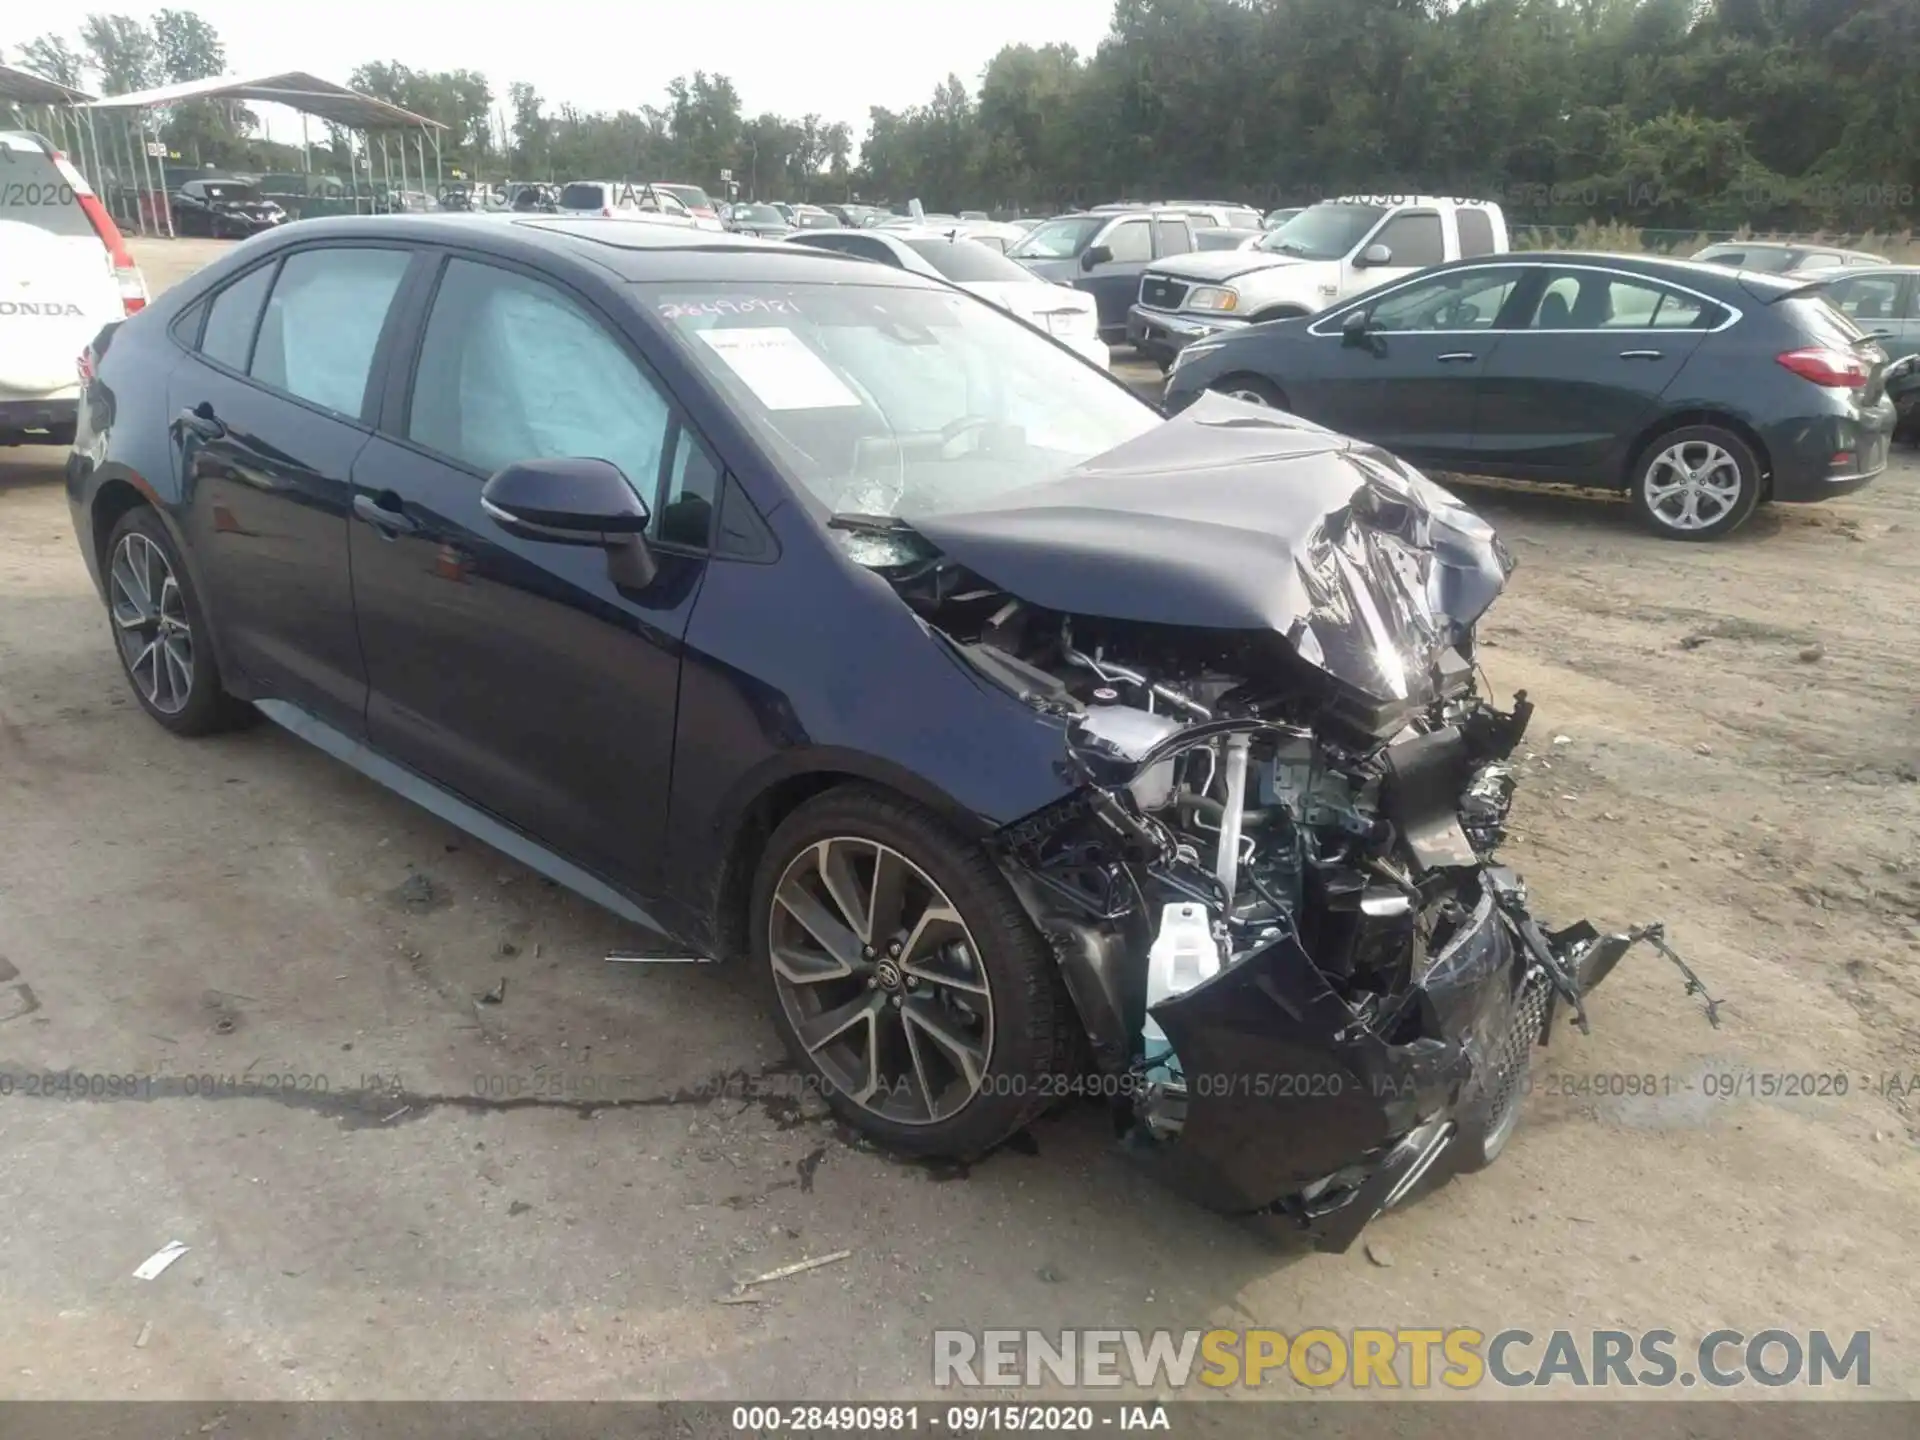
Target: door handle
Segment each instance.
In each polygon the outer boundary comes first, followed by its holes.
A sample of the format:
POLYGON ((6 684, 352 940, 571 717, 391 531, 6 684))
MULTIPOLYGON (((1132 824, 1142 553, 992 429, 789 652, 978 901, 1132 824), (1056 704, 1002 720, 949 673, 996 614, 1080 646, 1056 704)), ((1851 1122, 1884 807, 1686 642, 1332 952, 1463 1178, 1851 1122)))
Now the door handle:
MULTIPOLYGON (((390 538, 402 534, 413 533, 420 528, 418 523, 396 509, 382 503, 386 496, 378 498, 362 493, 354 496, 353 509, 355 514, 390 538)), ((398 497, 392 497, 396 505, 398 497)))
POLYGON ((1438 363, 1465 362, 1472 362, 1477 356, 1472 352, 1451 352, 1437 356, 1438 363))
POLYGON ((193 407, 182 409, 176 417, 176 425, 204 440, 214 441, 224 438, 228 429, 215 415, 210 403, 204 401, 193 407))
POLYGON ((1658 350, 1630 350, 1621 352, 1619 358, 1630 360, 1658 360, 1663 358, 1663 352, 1658 350))

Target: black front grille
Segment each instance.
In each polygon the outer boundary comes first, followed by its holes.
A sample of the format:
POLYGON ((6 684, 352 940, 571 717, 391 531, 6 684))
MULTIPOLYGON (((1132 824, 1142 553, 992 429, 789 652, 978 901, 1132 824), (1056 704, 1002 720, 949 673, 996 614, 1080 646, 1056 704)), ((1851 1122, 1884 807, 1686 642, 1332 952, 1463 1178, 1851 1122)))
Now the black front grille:
POLYGON ((1143 307, 1168 311, 1176 311, 1185 303, 1190 286, 1167 277, 1149 274, 1143 279, 1140 295, 1140 303, 1143 307))
POLYGON ((1540 1042, 1551 993, 1550 983, 1544 972, 1536 968, 1528 974, 1506 1031, 1494 1048, 1487 1086, 1489 1093, 1489 1129, 1497 1129, 1508 1113, 1524 1099, 1524 1084, 1530 1065, 1532 1049, 1540 1042))

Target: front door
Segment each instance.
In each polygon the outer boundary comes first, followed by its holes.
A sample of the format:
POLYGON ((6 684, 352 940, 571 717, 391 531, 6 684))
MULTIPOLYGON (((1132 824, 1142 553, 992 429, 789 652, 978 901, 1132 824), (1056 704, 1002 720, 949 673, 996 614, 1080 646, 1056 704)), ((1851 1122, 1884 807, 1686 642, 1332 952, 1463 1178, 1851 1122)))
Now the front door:
POLYGON ((1382 287, 1448 259, 1441 215, 1433 210, 1401 210, 1390 215, 1343 261, 1340 295, 1353 295, 1382 287), (1382 264, 1361 264, 1362 257, 1375 246, 1384 246, 1389 256, 1382 264))
POLYGON ((226 657, 263 697, 286 700, 351 733, 360 733, 368 686, 354 622, 348 562, 351 465, 369 439, 369 397, 380 390, 376 362, 392 303, 413 256, 408 250, 361 246, 307 248, 246 271, 212 296, 192 355, 175 368, 168 382, 175 454, 182 470, 182 519, 212 623, 218 627, 226 657))
POLYGON ((1109 225, 1096 241, 1111 250, 1112 257, 1081 273, 1074 286, 1095 296, 1101 337, 1114 344, 1124 339, 1129 310, 1137 298, 1141 277, 1154 257, 1154 241, 1150 221, 1144 217, 1130 217, 1109 225))
POLYGON ((354 466, 353 589, 370 687, 366 733, 376 748, 605 878, 644 896, 654 890, 665 829, 682 640, 702 579, 719 468, 679 417, 639 353, 589 304, 545 279, 472 259, 450 258, 431 299, 410 390, 390 404, 381 429, 354 466), (557 457, 598 457, 618 465, 652 511, 658 574, 642 591, 617 585, 600 550, 518 539, 495 526, 481 507, 485 479, 514 460, 557 457))
POLYGON ((1663 395, 1707 333, 1728 318, 1726 310, 1704 297, 1623 272, 1569 265, 1547 267, 1524 315, 1502 334, 1498 351, 1485 369, 1475 425, 1476 457, 1496 472, 1531 478, 1619 484, 1635 438, 1657 417, 1663 395))
POLYGON ((1377 443, 1416 464, 1444 465, 1458 462, 1472 450, 1479 382, 1499 340, 1497 321, 1513 300, 1526 275, 1520 267, 1496 266, 1448 272, 1413 282, 1361 305, 1329 315, 1309 327, 1310 343, 1316 347, 1310 381, 1287 385, 1287 395, 1297 413, 1335 430, 1377 443), (1365 334, 1347 334, 1344 322, 1355 312, 1368 317, 1365 334))

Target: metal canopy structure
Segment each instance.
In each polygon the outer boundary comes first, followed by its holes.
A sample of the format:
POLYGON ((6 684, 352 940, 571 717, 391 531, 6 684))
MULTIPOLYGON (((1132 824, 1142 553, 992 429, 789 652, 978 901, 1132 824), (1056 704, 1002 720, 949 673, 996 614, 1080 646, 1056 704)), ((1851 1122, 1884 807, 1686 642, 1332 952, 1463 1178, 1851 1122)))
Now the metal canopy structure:
MULTIPOLYGON (((178 105, 200 101, 260 102, 285 106, 301 113, 303 167, 311 172, 311 150, 304 123, 309 116, 364 135, 368 184, 374 181, 374 139, 376 133, 387 195, 408 189, 407 149, 410 140, 418 158, 413 177, 424 188, 427 178, 429 140, 436 188, 443 188, 442 123, 303 71, 291 71, 251 77, 215 77, 111 96, 64 102, 85 119, 87 135, 94 138, 95 172, 138 175, 131 220, 143 235, 150 225, 170 236, 174 233, 165 177, 165 150, 160 144, 153 116, 178 105), (119 155, 110 142, 103 148, 95 135, 94 116, 121 120, 119 155), (398 140, 397 186, 390 140, 398 140)), ((356 161, 353 193, 356 209, 360 200, 356 161)))
POLYGON ((214 77, 88 101, 96 111, 157 110, 193 100, 255 101, 280 104, 342 127, 357 130, 445 129, 439 122, 304 72, 292 71, 257 77, 214 77))
POLYGON ((0 102, 24 106, 70 106, 91 102, 95 97, 86 92, 63 85, 27 71, 0 64, 0 102))

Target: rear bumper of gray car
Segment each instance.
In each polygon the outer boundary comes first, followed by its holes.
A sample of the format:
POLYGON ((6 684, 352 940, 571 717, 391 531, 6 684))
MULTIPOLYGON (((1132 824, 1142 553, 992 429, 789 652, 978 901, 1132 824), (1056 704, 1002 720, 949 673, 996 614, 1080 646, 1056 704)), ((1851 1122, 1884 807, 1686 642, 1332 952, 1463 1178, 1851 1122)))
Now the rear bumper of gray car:
POLYGON ((1884 398, 1853 413, 1800 417, 1775 423, 1760 432, 1772 463, 1772 493, 1774 500, 1792 503, 1822 501, 1855 491, 1870 483, 1886 468, 1896 417, 1894 401, 1884 398))
POLYGON ((1205 320, 1146 308, 1136 304, 1130 308, 1126 336, 1127 342, 1150 358, 1165 364, 1190 342, 1218 334, 1235 332, 1245 327, 1246 321, 1224 317, 1210 317, 1205 320))

